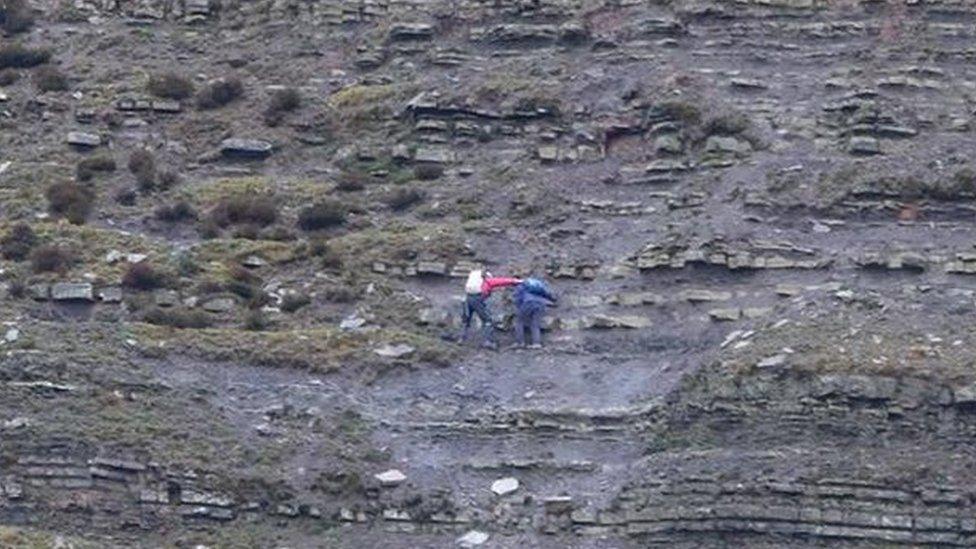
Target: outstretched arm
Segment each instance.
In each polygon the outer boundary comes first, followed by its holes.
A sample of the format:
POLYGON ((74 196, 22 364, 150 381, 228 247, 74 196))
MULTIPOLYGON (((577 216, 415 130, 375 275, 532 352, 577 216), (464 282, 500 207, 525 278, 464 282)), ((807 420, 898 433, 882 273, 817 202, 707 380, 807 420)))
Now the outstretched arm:
POLYGON ((496 288, 512 286, 519 284, 523 281, 517 278, 501 277, 493 277, 491 278, 485 279, 482 289, 482 294, 486 295, 496 288))

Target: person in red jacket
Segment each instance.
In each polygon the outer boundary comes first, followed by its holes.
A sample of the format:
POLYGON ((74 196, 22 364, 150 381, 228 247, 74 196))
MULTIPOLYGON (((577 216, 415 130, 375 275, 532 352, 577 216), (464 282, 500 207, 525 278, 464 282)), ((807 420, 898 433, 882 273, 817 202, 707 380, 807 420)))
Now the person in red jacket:
POLYGON ((494 324, 492 319, 488 301, 494 289, 514 286, 520 284, 521 280, 517 278, 499 277, 493 277, 490 272, 475 269, 470 272, 464 289, 466 293, 462 314, 463 331, 458 338, 458 343, 463 343, 466 339, 473 317, 477 315, 482 325, 483 339, 482 347, 497 348, 493 335, 494 324))

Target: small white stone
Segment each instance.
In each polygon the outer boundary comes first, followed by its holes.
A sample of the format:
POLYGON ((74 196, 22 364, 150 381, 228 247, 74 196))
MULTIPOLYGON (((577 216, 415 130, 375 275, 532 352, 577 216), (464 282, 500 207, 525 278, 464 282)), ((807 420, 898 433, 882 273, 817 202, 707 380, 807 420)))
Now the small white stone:
POLYGON ((105 262, 109 264, 114 264, 121 260, 125 256, 118 250, 113 249, 106 254, 105 258, 105 262))
POLYGON ((507 478, 499 479, 492 483, 491 489, 496 495, 503 496, 511 493, 515 491, 519 488, 520 484, 517 478, 509 477, 507 478))
POLYGON ((787 358, 785 354, 778 354, 762 359, 757 365, 758 368, 769 368, 781 366, 785 363, 787 358))
POLYGON ((485 543, 489 538, 488 534, 480 531, 472 530, 467 533, 463 536, 457 539, 457 543, 459 546, 467 548, 479 546, 485 543))
POLYGON ((408 478, 400 471, 395 469, 391 469, 382 473, 376 474, 375 478, 384 486, 390 487, 399 485, 408 478))
POLYGON ((340 322, 340 329, 345 330, 354 330, 363 326, 366 324, 366 320, 362 318, 355 315, 351 315, 340 322))

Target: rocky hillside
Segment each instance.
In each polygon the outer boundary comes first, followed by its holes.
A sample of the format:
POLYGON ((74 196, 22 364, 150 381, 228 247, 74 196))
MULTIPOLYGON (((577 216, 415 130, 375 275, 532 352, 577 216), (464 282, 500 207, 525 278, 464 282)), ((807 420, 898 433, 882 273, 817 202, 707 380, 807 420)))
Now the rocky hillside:
POLYGON ((966 0, 529 0, 103 1, 0 0, 0 547, 581 547, 976 546, 976 365, 974 109, 976 105, 976 6, 966 0), (464 276, 482 263, 499 274, 544 276, 562 298, 547 320, 544 350, 514 349, 508 296, 494 297, 501 350, 454 344, 464 276))

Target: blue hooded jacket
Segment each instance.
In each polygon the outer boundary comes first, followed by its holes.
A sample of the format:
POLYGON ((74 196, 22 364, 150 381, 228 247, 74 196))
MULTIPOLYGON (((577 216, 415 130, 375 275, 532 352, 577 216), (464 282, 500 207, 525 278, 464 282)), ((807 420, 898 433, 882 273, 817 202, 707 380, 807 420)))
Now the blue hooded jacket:
POLYGON ((513 294, 513 300, 520 315, 524 315, 538 311, 543 310, 548 306, 556 304, 557 298, 547 290, 543 296, 529 291, 524 283, 517 286, 513 294))

